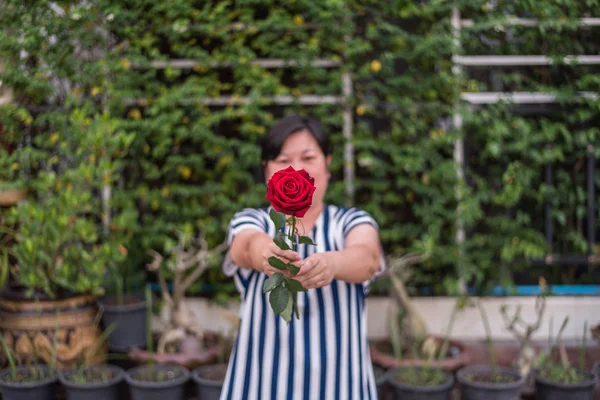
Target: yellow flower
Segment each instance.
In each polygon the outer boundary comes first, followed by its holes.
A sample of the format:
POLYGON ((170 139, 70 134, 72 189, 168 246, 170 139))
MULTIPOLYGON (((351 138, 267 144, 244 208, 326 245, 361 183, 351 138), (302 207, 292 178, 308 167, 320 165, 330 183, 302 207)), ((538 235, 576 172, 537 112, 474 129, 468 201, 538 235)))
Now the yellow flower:
POLYGON ((96 160, 96 158, 94 154, 92 154, 89 156, 89 160, 90 164, 94 164, 96 160))
POLYGON ((356 114, 360 116, 364 115, 366 111, 366 107, 362 104, 356 107, 356 114))
POLYGON ((50 139, 50 143, 53 145, 59 140, 59 134, 57 133, 55 133, 51 135, 49 141, 50 139))
POLYGON ((93 87, 91 90, 91 96, 95 97, 97 95, 100 93, 100 88, 96 87, 93 87))
POLYGON ((161 189, 161 195, 164 197, 168 197, 170 193, 170 188, 167 186, 166 186, 161 189))
POLYGON ((130 110, 128 114, 129 118, 136 120, 140 120, 142 117, 141 113, 137 108, 133 108, 135 109, 130 110))
POLYGON ((378 60, 373 60, 370 65, 370 68, 373 72, 377 72, 381 70, 382 65, 380 61, 378 60))
POLYGON ((121 66, 125 69, 127 70, 130 69, 131 65, 131 62, 129 60, 125 59, 121 59, 120 62, 121 66))
POLYGON ((304 25, 304 19, 302 15, 298 14, 296 15, 295 15, 293 19, 294 23, 296 26, 300 26, 304 25))
POLYGON ((19 165, 18 163, 14 163, 11 165, 11 169, 14 170, 15 170, 19 169, 19 165))
POLYGON ((189 179, 191 176, 191 172, 192 174, 191 168, 187 166, 179 166, 178 170, 182 178, 185 180, 189 179))

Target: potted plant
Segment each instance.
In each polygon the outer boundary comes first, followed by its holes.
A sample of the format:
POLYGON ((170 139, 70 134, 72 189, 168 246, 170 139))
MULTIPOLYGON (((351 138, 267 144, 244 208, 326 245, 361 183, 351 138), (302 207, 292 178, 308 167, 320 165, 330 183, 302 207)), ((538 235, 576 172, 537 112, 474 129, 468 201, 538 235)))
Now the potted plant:
MULTIPOLYGON (((167 244, 165 251, 168 255, 166 261, 158 251, 150 250, 153 260, 148 266, 148 270, 156 273, 164 305, 163 314, 165 320, 157 344, 156 354, 151 354, 155 362, 162 363, 183 365, 190 369, 206 364, 213 363, 222 351, 222 346, 218 342, 218 335, 198 329, 195 316, 188 308, 185 299, 186 291, 221 254, 226 247, 225 243, 210 249, 202 231, 197 237, 192 239, 192 234, 177 231, 178 242, 171 245, 167 244), (171 285, 167 285, 169 273, 171 278, 171 285)), ((145 361, 149 359, 151 353, 135 349, 128 353, 134 360, 145 361)))
POLYGON ((41 365, 36 355, 32 365, 24 366, 17 366, 15 360, 15 355, 1 335, 0 340, 6 358, 10 367, 0 372, 0 392, 4 400, 17 400, 26 399, 55 400, 56 382, 57 380, 54 366, 56 351, 49 365, 41 365))
MULTIPOLYGON (((88 191, 69 187, 60 192, 36 201, 26 201, 11 210, 9 223, 18 224, 18 229, 14 234, 15 242, 7 249, 14 263, 11 271, 13 279, 3 290, 0 299, 0 331, 10 347, 16 351, 16 358, 22 364, 30 363, 33 353, 37 352, 44 361, 48 363, 52 348, 52 341, 48 335, 55 325, 54 315, 59 312, 58 322, 60 342, 57 361, 57 368, 71 368, 83 355, 88 363, 101 362, 104 356, 104 348, 91 352, 92 346, 102 334, 97 322, 98 313, 96 295, 101 293, 106 261, 102 255, 104 246, 97 243, 97 228, 89 208, 92 203, 88 191), (34 346, 26 345, 34 337, 34 346)), ((50 173, 46 178, 51 180, 56 178, 50 173)))
POLYGON ((389 324, 390 340, 371 343, 370 348, 371 357, 374 364, 386 370, 402 366, 431 366, 440 367, 446 370, 455 371, 467 363, 469 358, 466 346, 456 340, 447 340, 443 337, 430 334, 424 320, 412 302, 405 283, 409 281, 411 275, 410 266, 425 261, 432 252, 431 246, 425 243, 423 251, 410 253, 400 256, 393 256, 388 259, 388 269, 386 275, 390 280, 393 305, 389 310, 388 320, 389 324), (445 353, 432 356, 435 349, 439 350, 445 342, 445 353))
MULTIPOLYGON (((148 360, 148 364, 136 367, 127 371, 125 378, 128 383, 132 400, 160 400, 164 399, 183 400, 185 392, 185 384, 189 380, 190 374, 188 369, 182 366, 156 363, 153 356, 153 339, 150 326, 146 328, 147 336, 147 346, 149 355, 148 360)), ((152 313, 152 295, 149 287, 146 288, 146 305, 148 326, 150 324, 152 313)))
POLYGON ((195 383, 197 395, 199 399, 212 400, 219 400, 225 378, 227 372, 229 357, 231 353, 235 334, 238 330, 240 321, 238 316, 223 312, 223 315, 232 323, 232 329, 228 337, 221 336, 218 345, 218 357, 215 363, 212 363, 198 367, 192 371, 191 376, 195 383))
POLYGON ((106 327, 114 324, 115 330, 107 339, 109 350, 119 352, 126 352, 134 348, 146 348, 146 328, 147 324, 146 317, 147 313, 146 304, 143 293, 136 292, 134 288, 145 279, 143 270, 135 271, 135 261, 140 259, 142 255, 131 252, 129 248, 137 249, 141 247, 136 245, 130 246, 126 244, 133 244, 134 230, 130 227, 136 227, 137 211, 132 207, 122 212, 110 222, 111 230, 107 240, 118 245, 109 248, 107 251, 111 253, 107 256, 110 261, 107 265, 108 270, 106 286, 111 295, 100 299, 102 314, 102 323, 106 327))
POLYGON ((596 382, 594 375, 590 372, 585 370, 587 331, 587 321, 585 324, 578 368, 573 367, 569 361, 562 339, 562 334, 568 322, 568 316, 563 321, 557 336, 556 345, 551 347, 547 357, 543 351, 538 362, 538 368, 535 372, 535 378, 536 398, 541 400, 562 399, 585 400, 592 399, 594 387, 596 382), (560 362, 555 362, 553 349, 558 347, 560 362))
MULTIPOLYGON (((438 361, 442 361, 447 353, 447 349, 452 330, 457 313, 464 305, 464 299, 458 299, 452 313, 443 343, 440 348, 434 348, 429 351, 429 356, 425 363, 416 363, 413 365, 402 365, 386 374, 385 380, 393 387, 394 393, 396 398, 406 399, 435 400, 448 400, 454 383, 454 376, 443 370, 439 363, 437 365, 433 362, 437 355, 438 361)), ((412 354, 419 354, 419 350, 415 349, 412 354)), ((397 356, 402 357, 402 351, 399 351, 397 356)), ((413 345, 418 345, 419 341, 413 341, 413 345)))
POLYGON ((536 351, 532 342, 532 337, 535 332, 539 330, 543 317, 546 303, 544 293, 546 289, 546 284, 544 279, 540 277, 540 288, 543 292, 535 298, 535 308, 536 317, 534 323, 528 323, 522 319, 521 314, 522 306, 518 305, 515 310, 514 314, 510 315, 508 306, 504 305, 500 308, 500 312, 504 321, 506 329, 512 333, 516 338, 519 344, 519 351, 514 363, 514 367, 518 369, 521 375, 526 378, 526 383, 522 389, 522 396, 532 396, 534 391, 533 379, 530 373, 536 362, 536 351))
POLYGON ((491 365, 477 365, 465 367, 458 371, 457 378, 462 387, 463 399, 468 400, 510 399, 519 400, 521 391, 525 378, 517 369, 501 367, 497 365, 492 336, 487 315, 480 300, 477 304, 481 315, 485 330, 487 339, 489 356, 491 361, 491 365))
MULTIPOLYGON (((77 400, 81 399, 92 400, 116 400, 118 397, 120 384, 124 378, 124 370, 120 367, 113 365, 106 364, 98 365, 88 365, 83 361, 80 366, 70 371, 58 371, 58 378, 65 390, 67 400, 77 400)), ((111 324, 103 333, 96 345, 97 346, 103 343, 108 335, 114 330, 115 326, 111 324)))

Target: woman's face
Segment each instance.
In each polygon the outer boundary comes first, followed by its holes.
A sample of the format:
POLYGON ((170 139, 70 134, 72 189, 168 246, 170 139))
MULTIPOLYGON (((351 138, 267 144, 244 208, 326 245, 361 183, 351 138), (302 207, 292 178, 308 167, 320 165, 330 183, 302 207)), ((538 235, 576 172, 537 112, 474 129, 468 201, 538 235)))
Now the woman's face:
POLYGON ((316 188, 313 198, 313 204, 318 204, 323 202, 327 187, 330 175, 329 168, 331 157, 324 154, 315 138, 306 130, 302 130, 291 135, 285 140, 280 153, 276 158, 266 163, 265 170, 265 176, 267 181, 271 178, 274 173, 290 166, 297 170, 302 169, 306 170, 310 176, 314 178, 314 184, 316 188))

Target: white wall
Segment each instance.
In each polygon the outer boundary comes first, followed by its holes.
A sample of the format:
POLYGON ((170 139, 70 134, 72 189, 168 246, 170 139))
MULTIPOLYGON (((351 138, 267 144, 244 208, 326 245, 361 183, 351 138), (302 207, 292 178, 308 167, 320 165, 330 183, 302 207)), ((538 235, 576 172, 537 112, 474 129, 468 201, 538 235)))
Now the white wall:
MULTIPOLYGON (((546 341, 548 338, 550 317, 553 316, 554 337, 564 317, 569 315, 569 322, 563 335, 565 340, 580 340, 583 334, 584 320, 590 327, 600 322, 600 297, 548 297, 544 316, 540 330, 534 335, 534 339, 546 341)), ((535 321, 534 297, 505 297, 501 298, 485 298, 481 300, 487 313, 495 340, 513 340, 512 334, 506 330, 499 309, 504 304, 510 306, 512 311, 517 304, 522 304, 522 318, 527 322, 535 321)), ((232 303, 226 307, 218 306, 204 299, 190 299, 188 304, 192 312, 196 315, 199 328, 224 332, 231 329, 231 324, 223 314, 227 312, 237 315, 239 304, 232 303)), ((414 298, 415 305, 424 318, 431 333, 444 335, 455 300, 451 298, 441 297, 414 298)), ((485 332, 477 307, 472 307, 459 312, 455 321, 452 337, 469 340, 478 340, 485 339, 485 332)), ((387 336, 386 316, 390 303, 388 298, 369 297, 367 301, 368 335, 373 339, 387 336)))

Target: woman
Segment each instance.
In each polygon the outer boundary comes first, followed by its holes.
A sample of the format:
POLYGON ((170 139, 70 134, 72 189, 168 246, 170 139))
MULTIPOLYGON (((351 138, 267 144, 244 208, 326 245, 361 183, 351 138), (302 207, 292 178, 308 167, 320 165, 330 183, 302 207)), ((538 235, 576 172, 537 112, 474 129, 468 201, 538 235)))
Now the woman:
POLYGON ((226 275, 232 276, 241 295, 241 323, 237 341, 232 353, 221 396, 222 400, 257 399, 344 400, 377 398, 374 377, 366 337, 365 297, 369 284, 384 267, 377 224, 365 211, 323 204, 330 176, 329 167, 331 160, 329 140, 320 123, 313 119, 292 115, 282 119, 269 130, 263 142, 262 155, 265 177, 267 182, 274 173, 291 165, 295 169, 304 169, 314 178, 316 189, 311 207, 303 218, 300 233, 311 237, 317 246, 300 245, 297 251, 279 249, 273 242, 275 228, 269 217, 269 209, 246 209, 236 214, 230 223, 228 237, 230 248, 223 270, 226 275), (295 278, 309 291, 297 294, 300 319, 293 318, 289 325, 271 310, 267 294, 262 291, 264 280, 277 271, 267 261, 272 255, 301 267, 295 278))

